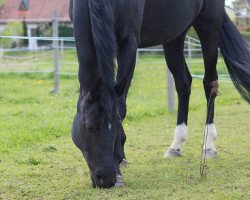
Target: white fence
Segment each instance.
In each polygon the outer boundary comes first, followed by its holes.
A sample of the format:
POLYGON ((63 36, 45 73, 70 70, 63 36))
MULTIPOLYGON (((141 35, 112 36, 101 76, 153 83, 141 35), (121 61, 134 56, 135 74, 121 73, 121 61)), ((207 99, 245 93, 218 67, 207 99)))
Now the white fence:
MULTIPOLYGON (((30 40, 46 41, 46 45, 37 46, 37 48, 21 47, 6 49, 0 47, 0 73, 6 73, 11 72, 15 73, 34 72, 54 72, 56 67, 58 67, 57 74, 74 74, 75 70, 72 69, 78 65, 77 62, 75 49, 74 42, 74 38, 44 37, 30 37, 8 36, 0 36, 0 39, 30 40)), ((188 64, 191 68, 193 62, 198 62, 192 58, 202 57, 200 44, 198 40, 188 37, 187 38, 186 43, 186 47, 184 51, 187 58, 188 64)), ((164 50, 160 47, 156 47, 154 48, 138 49, 137 57, 140 61, 140 55, 145 53, 156 54, 162 54, 164 50)), ((163 58, 161 62, 165 63, 163 58)))
MULTIPOLYGON (((19 47, 8 49, 0 48, 0 73, 54 73, 54 93, 59 91, 59 75, 77 76, 78 65, 75 47, 73 38, 45 37, 32 37, 0 36, 0 38, 11 39, 26 40, 30 39, 40 41, 46 41, 47 45, 41 45, 31 49, 27 47, 19 47)), ((202 55, 200 43, 199 41, 190 37, 186 37, 184 53, 186 57, 187 63, 190 68, 198 64, 203 65, 202 55)), ((141 60, 151 57, 154 58, 149 61, 151 65, 157 67, 157 65, 166 65, 163 49, 159 46, 154 48, 138 49, 137 56, 137 67, 141 67, 141 60)), ((168 70, 167 70, 168 99, 168 107, 169 111, 173 111, 175 107, 174 98, 175 91, 174 86, 174 81, 172 76, 168 70)), ((193 78, 203 78, 202 74, 193 74, 193 78)), ((223 75, 224 79, 228 79, 227 75, 223 75)))

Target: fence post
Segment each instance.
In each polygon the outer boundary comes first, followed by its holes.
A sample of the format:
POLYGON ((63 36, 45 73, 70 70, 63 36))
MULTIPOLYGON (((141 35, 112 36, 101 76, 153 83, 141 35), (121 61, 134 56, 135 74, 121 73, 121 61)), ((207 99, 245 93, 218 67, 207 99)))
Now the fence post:
POLYGON ((0 45, 0 64, 2 61, 3 53, 3 49, 0 45))
POLYGON ((61 59, 61 67, 62 71, 64 68, 64 40, 62 37, 61 42, 61 48, 60 46, 61 51, 61 55, 59 56, 61 56, 60 61, 61 59))
POLYGON ((0 58, 4 57, 3 56, 3 51, 2 42, 2 38, 0 38, 0 58))
POLYGON ((189 67, 192 67, 192 50, 191 39, 192 38, 188 37, 188 55, 189 63, 189 67))
POLYGON ((137 48, 136 59, 136 65, 134 66, 138 67, 139 63, 140 54, 140 50, 138 49, 137 48))
POLYGON ((59 91, 59 61, 58 48, 59 44, 58 37, 58 18, 57 13, 55 10, 53 13, 52 25, 53 27, 53 48, 54 64, 54 93, 58 93, 59 91))
POLYGON ((170 112, 174 112, 175 110, 175 86, 174 79, 172 74, 169 70, 167 66, 167 99, 168 111, 170 112))

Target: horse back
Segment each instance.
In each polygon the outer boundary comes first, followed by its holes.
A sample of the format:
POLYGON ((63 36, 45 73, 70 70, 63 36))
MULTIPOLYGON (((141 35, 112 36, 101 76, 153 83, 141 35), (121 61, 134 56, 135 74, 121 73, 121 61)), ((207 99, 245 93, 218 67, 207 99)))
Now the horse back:
POLYGON ((174 39, 184 32, 192 23, 198 15, 201 9, 203 4, 203 0, 157 0, 157 4, 154 0, 145 0, 145 3, 143 19, 141 30, 141 41, 140 46, 145 47, 157 45, 170 41, 174 39))

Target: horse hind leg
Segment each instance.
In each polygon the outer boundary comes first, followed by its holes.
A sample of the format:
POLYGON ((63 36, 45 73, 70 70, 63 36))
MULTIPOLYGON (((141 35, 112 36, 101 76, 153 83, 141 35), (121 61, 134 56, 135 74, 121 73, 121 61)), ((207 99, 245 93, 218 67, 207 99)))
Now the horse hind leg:
POLYGON ((214 37, 208 36, 210 37, 202 37, 202 33, 198 31, 197 31, 197 32, 200 38, 202 46, 204 60, 205 68, 205 74, 203 82, 205 92, 207 101, 207 105, 208 113, 206 124, 204 137, 203 154, 203 158, 215 158, 217 155, 216 149, 214 143, 215 139, 216 141, 217 133, 216 128, 214 122, 214 104, 211 105, 212 97, 211 95, 212 85, 213 82, 218 81, 218 76, 216 68, 218 56, 218 41, 216 41, 214 37))
POLYGON ((188 136, 187 124, 188 118, 188 114, 189 100, 191 92, 191 88, 192 78, 185 61, 183 50, 184 48, 184 42, 186 34, 187 33, 183 33, 180 37, 170 42, 163 45, 164 50, 167 64, 170 70, 174 77, 176 88, 178 95, 178 111, 177 124, 174 135, 174 139, 171 146, 167 152, 165 153, 165 157, 178 157, 182 155, 181 148, 182 150, 183 143, 187 140, 188 136))
POLYGON ((224 10, 221 1, 216 1, 216 3, 212 2, 208 3, 204 12, 200 14, 196 20, 193 25, 199 37, 201 42, 204 61, 205 69, 205 74, 203 82, 207 101, 208 115, 207 120, 207 124, 205 128, 203 151, 203 158, 213 158, 217 157, 217 152, 215 147, 214 142, 217 136, 216 128, 214 122, 214 104, 210 105, 212 88, 213 88, 213 83, 218 81, 218 76, 216 67, 218 58, 218 49, 220 32, 220 28, 222 23, 224 10))

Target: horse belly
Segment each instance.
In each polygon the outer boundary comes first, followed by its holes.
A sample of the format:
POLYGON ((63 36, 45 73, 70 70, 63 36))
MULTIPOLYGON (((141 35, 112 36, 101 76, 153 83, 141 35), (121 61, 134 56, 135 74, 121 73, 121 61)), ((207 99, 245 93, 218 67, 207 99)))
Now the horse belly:
POLYGON ((140 47, 148 47, 162 44, 166 42, 170 41, 174 39, 183 33, 192 23, 199 13, 202 7, 203 0, 146 0, 145 3, 144 14, 142 26, 140 35, 141 39, 140 43, 140 47))

